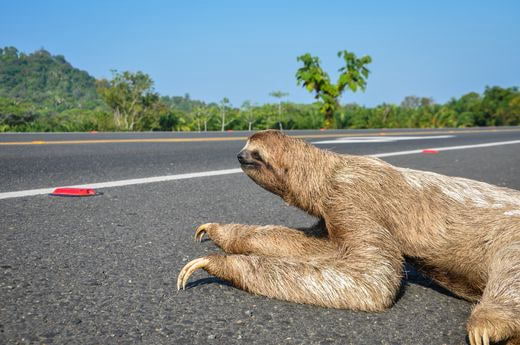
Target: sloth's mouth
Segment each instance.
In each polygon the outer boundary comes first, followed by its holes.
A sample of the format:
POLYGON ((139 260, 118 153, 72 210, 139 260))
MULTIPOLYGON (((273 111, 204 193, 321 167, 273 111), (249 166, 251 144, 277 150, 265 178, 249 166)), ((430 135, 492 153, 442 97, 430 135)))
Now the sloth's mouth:
POLYGON ((259 164, 255 162, 240 162, 241 167, 244 168, 253 168, 255 169, 260 167, 260 164, 259 164))

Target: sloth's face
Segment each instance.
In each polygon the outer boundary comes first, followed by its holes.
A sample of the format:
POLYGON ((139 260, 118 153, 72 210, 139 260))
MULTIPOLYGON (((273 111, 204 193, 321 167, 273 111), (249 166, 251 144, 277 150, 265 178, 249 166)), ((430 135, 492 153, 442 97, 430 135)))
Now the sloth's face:
POLYGON ((258 184, 269 191, 281 196, 286 188, 286 176, 287 170, 284 166, 284 150, 286 137, 275 131, 265 131, 252 135, 243 149, 238 153, 237 157, 243 171, 258 184))

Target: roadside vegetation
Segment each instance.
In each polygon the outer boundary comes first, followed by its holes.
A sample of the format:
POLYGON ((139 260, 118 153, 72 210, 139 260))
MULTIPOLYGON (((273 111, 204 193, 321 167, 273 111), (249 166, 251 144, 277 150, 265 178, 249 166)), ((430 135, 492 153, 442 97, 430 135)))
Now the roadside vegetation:
POLYGON ((339 51, 338 56, 346 63, 339 71, 340 75, 336 83, 332 83, 327 73, 321 69, 319 59, 307 53, 297 58, 303 65, 296 73, 296 82, 314 95, 316 102, 309 104, 290 103, 290 95, 280 90, 270 92, 274 103, 256 104, 251 99, 239 105, 232 105, 226 96, 217 103, 207 103, 193 99, 187 94, 180 96, 159 95, 154 89, 154 81, 144 72, 112 71, 112 79, 97 80, 86 72, 73 67, 60 55, 53 55, 42 49, 30 54, 21 53, 14 47, 0 48, 0 132, 49 131, 169 131, 252 130, 273 128, 284 129, 349 128, 425 128, 520 125, 520 92, 518 87, 486 87, 483 93, 472 92, 439 105, 430 97, 406 96, 400 104, 382 104, 375 107, 366 107, 353 103, 339 104, 340 97, 346 91, 354 92, 365 89, 369 72, 367 67, 371 60, 369 56, 359 58, 349 51, 339 51))

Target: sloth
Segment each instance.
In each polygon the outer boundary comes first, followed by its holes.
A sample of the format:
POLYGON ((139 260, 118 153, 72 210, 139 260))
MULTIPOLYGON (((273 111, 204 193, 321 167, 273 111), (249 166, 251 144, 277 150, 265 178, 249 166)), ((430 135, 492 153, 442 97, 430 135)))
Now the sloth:
POLYGON ((225 252, 196 259, 185 265, 178 276, 177 287, 183 289, 194 271, 201 269, 251 293, 298 303, 371 312, 383 311, 393 305, 401 284, 404 262, 410 262, 419 271, 456 295, 475 303, 467 324, 468 338, 472 345, 503 341, 510 345, 520 344, 520 192, 464 178, 446 176, 430 172, 395 167, 377 158, 339 154, 319 149, 303 140, 287 136, 277 131, 269 130, 253 134, 237 157, 244 172, 257 184, 318 219, 314 232, 306 232, 282 226, 269 225, 265 226, 209 223, 199 226, 194 237, 200 241, 206 235, 225 252))

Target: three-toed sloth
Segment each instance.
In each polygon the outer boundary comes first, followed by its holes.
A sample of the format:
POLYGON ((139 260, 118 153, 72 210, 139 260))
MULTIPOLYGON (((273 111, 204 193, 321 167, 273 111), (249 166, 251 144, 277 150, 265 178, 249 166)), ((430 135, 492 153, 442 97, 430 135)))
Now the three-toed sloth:
POLYGON ((235 286, 253 293, 280 299, 329 307, 368 311, 381 311, 392 306, 401 283, 404 261, 408 260, 419 270, 453 293, 476 303, 467 324, 470 344, 483 344, 505 340, 510 344, 520 344, 520 192, 464 178, 449 177, 434 173, 395 167, 379 159, 363 156, 343 155, 319 149, 301 140, 270 130, 253 134, 238 156, 243 171, 255 182, 284 200, 318 218, 318 225, 324 228, 325 236, 314 236, 302 231, 274 225, 261 226, 211 223, 200 226, 195 233, 198 240, 206 234, 227 254, 214 254, 190 261, 181 271, 178 280, 178 288, 184 287, 191 274, 198 269, 203 269, 215 276, 229 281, 235 286))

